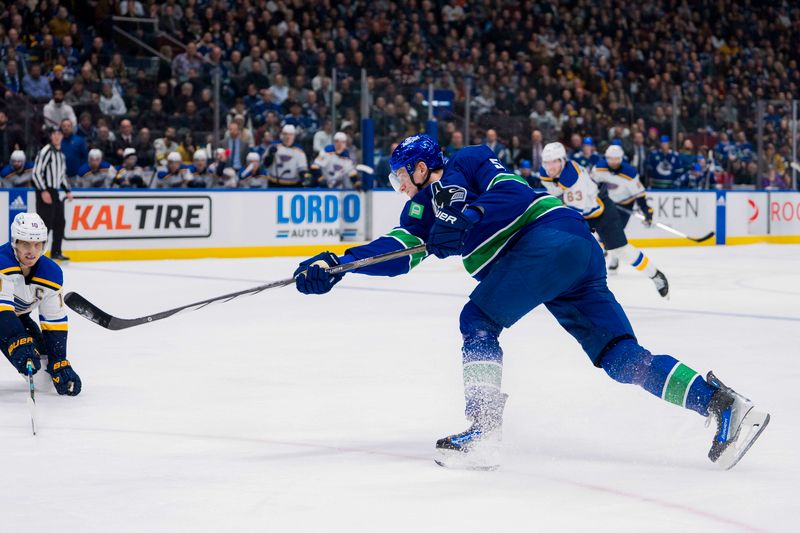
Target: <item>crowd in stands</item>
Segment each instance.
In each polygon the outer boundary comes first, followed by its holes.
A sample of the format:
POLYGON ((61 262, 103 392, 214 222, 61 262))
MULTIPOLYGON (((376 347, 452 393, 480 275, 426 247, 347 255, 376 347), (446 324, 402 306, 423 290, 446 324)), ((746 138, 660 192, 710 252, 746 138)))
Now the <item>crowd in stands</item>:
MULTIPOLYGON (((6 165, 18 150, 30 159, 41 142, 40 127, 55 126, 64 130, 63 148, 76 186, 91 182, 80 169, 102 162, 115 169, 105 185, 164 186, 161 175, 178 156, 184 177, 175 186, 290 186, 326 184, 325 173, 311 164, 289 178, 277 175, 280 159, 269 147, 294 145, 312 162, 327 154, 360 162, 361 71, 365 68, 380 168, 394 141, 425 129, 428 84, 452 93, 452 106, 438 114, 440 143, 450 155, 463 145, 465 106, 471 106, 470 141, 488 143, 508 166, 520 172, 536 172, 544 143, 561 139, 578 160, 618 143, 649 185, 676 187, 743 186, 785 188, 791 185, 791 100, 799 95, 800 5, 790 1, 658 0, 635 2, 582 0, 504 1, 231 0, 100 1, 0 0, 0 165, 6 165), (157 69, 139 60, 143 49, 111 38, 111 15, 157 19, 159 28, 185 45, 177 47, 155 37, 150 22, 126 23, 126 30, 160 51, 157 69), (764 151, 758 162, 756 101, 766 101, 763 129, 764 151), (124 167, 141 168, 142 181, 116 179, 124 167), (203 158, 220 176, 195 180, 203 158), (255 163, 251 151, 259 155, 258 179, 240 176, 255 163), (336 128, 345 140, 333 147, 332 109, 336 106, 336 128), (220 74, 221 106, 215 110, 214 73, 220 74), (221 138, 213 139, 214 115, 221 116, 221 138), (293 138, 280 139, 285 126, 292 126, 293 138), (665 165, 670 164, 671 178, 664 179, 665 165), (464 94, 469 77, 472 94, 464 94)), ((356 177, 336 184, 358 185, 356 177)))

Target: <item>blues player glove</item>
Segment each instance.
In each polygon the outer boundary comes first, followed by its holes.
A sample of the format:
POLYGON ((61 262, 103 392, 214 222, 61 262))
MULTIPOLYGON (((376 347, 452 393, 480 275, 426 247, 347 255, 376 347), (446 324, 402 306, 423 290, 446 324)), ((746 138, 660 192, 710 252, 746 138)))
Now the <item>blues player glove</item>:
POLYGON ((637 207, 638 206, 645 218, 642 222, 645 227, 651 227, 653 222, 653 209, 648 205, 646 199, 643 197, 641 197, 636 200, 637 207))
POLYGON ((59 395, 64 395, 75 396, 81 392, 81 379, 71 366, 70 362, 66 359, 54 360, 51 359, 48 363, 47 371, 51 376, 54 385, 59 395))
POLYGON ((26 333, 10 339, 7 349, 8 356, 10 361, 20 374, 27 375, 27 365, 28 359, 32 361, 34 375, 41 367, 40 356, 35 347, 33 338, 26 333))
POLYGON ((323 252, 300 263, 293 275, 296 281, 296 287, 298 291, 304 294, 323 294, 329 292, 333 286, 343 278, 344 274, 329 274, 326 269, 333 266, 340 264, 338 257, 334 254, 330 252, 323 252))

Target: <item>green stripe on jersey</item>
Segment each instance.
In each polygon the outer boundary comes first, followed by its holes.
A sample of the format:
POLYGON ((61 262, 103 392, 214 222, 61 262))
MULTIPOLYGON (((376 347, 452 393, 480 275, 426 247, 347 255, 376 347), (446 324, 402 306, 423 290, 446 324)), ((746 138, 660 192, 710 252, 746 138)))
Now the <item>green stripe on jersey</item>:
POLYGON ((464 386, 491 386, 499 389, 501 385, 502 375, 502 368, 501 364, 494 362, 482 362, 473 362, 465 363, 463 367, 463 372, 464 386))
MULTIPOLYGON (((396 228, 385 235, 394 238, 400 242, 407 249, 424 244, 423 240, 404 229, 400 228, 396 228)), ((409 256, 409 271, 421 263, 426 256, 427 252, 422 251, 409 256)))
POLYGON ((684 407, 687 390, 694 379, 698 374, 697 372, 680 362, 671 372, 665 384, 663 395, 663 399, 671 403, 684 407))
POLYGON ((512 236, 523 227, 529 224, 553 209, 563 207, 562 201, 552 196, 543 196, 538 198, 518 217, 484 241, 469 254, 463 257, 463 264, 470 275, 474 275, 491 261, 507 243, 512 236))
POLYGON ((499 174, 493 178, 487 187, 487 191, 499 183, 505 181, 515 181, 520 183, 526 186, 526 187, 530 187, 526 180, 520 176, 513 174, 507 174, 503 173, 499 174))

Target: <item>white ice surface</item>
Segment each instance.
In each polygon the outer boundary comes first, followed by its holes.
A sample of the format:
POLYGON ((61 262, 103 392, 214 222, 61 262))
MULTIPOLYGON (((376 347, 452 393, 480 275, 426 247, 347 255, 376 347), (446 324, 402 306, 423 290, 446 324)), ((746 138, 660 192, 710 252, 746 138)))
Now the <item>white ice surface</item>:
MULTIPOLYGON (((590 365, 581 350, 544 309, 536 310, 500 337, 505 351, 504 390, 510 394, 504 428, 506 448, 503 468, 495 472, 448 471, 431 461, 435 439, 464 429, 458 315, 474 283, 454 260, 429 260, 407 277, 392 279, 350 275, 327 296, 306 297, 287 287, 124 331, 107 331, 70 312, 69 356, 83 380, 84 391, 77 398, 57 397, 44 372, 37 375, 40 435, 31 436, 23 381, 6 362, 0 365, 0 532, 162 532, 607 531, 611 532, 800 531, 800 416, 798 410, 800 303, 800 245, 648 250, 652 260, 670 277, 672 300, 662 302, 649 280, 627 267, 609 283, 627 311, 642 344, 656 353, 670 353, 704 374, 708 369, 772 414, 772 424, 733 471, 720 472, 705 458, 712 435, 701 417, 657 399, 637 388, 618 384, 590 365)), ((66 285, 117 316, 133 317, 289 276, 297 262, 293 258, 72 264, 65 267, 66 285)))

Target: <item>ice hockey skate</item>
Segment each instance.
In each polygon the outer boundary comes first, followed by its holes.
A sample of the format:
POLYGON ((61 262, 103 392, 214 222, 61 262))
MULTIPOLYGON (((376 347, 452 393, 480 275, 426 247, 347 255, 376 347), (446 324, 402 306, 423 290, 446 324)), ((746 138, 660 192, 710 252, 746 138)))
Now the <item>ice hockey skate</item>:
POLYGON ((669 294, 669 284, 667 279, 665 275, 659 270, 657 270, 655 275, 651 278, 653 281, 660 295, 665 298, 668 298, 669 294))
POLYGON ((708 383, 718 389, 712 399, 709 409, 708 424, 716 422, 717 429, 708 455, 710 460, 722 468, 728 470, 737 464, 761 434, 771 420, 768 413, 756 410, 754 404, 748 399, 723 384, 713 373, 709 372, 707 376, 708 383))
POLYGON ((500 467, 502 432, 502 414, 507 398, 507 394, 500 394, 496 398, 481 402, 480 408, 472 417, 473 423, 466 431, 439 439, 436 444, 436 456, 435 463, 446 468, 477 470, 495 470, 500 467))

